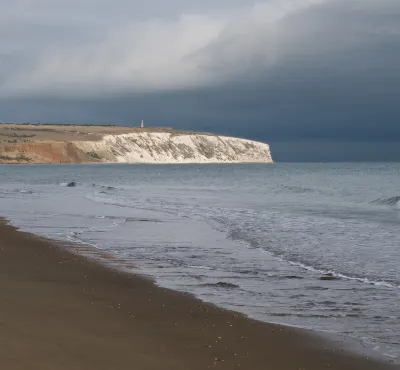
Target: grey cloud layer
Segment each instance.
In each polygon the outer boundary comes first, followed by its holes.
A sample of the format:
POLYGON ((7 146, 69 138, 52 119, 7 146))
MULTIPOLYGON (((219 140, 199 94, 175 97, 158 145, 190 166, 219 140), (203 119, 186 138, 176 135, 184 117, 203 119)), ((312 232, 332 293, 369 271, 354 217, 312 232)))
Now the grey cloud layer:
POLYGON ((17 0, 12 3, 3 0, 0 30, 1 96, 46 94, 75 95, 77 91, 89 95, 100 92, 164 90, 203 85, 221 85, 235 81, 257 80, 262 76, 271 76, 282 70, 298 71, 294 82, 298 83, 305 71, 307 78, 319 79, 321 71, 340 76, 348 75, 398 71, 400 23, 400 3, 392 0, 273 0, 261 2, 220 2, 216 7, 212 1, 185 1, 177 0, 166 2, 152 0, 145 2, 93 0, 79 1, 17 0))

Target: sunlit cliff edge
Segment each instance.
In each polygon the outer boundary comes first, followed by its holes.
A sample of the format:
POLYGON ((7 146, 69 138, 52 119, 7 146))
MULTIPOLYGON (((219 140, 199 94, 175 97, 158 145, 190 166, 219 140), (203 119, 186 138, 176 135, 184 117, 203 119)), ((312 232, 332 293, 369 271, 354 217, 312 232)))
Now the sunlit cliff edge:
POLYGON ((186 163, 272 163, 269 145, 264 143, 238 138, 209 134, 178 131, 160 128, 140 128, 109 126, 36 125, 20 124, 0 124, 0 163, 24 163, 41 164, 49 163, 157 163, 163 164, 186 163))

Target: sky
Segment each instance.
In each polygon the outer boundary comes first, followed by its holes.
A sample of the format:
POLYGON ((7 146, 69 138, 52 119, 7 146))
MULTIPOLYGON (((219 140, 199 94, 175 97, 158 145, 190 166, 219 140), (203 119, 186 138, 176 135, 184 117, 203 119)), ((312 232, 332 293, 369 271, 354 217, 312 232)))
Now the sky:
POLYGON ((279 161, 400 160, 400 8, 399 0, 148 0, 0 0, 0 122, 39 122, 137 125, 143 118, 147 125, 214 132, 253 139, 271 143, 273 156, 279 161))

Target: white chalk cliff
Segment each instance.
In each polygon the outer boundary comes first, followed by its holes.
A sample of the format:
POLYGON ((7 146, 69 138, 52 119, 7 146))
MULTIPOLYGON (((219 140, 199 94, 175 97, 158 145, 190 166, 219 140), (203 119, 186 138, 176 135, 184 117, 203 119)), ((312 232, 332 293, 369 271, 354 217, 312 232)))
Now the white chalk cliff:
POLYGON ((168 164, 179 163, 268 163, 272 161, 269 145, 264 143, 248 140, 210 134, 185 132, 162 128, 139 129, 120 126, 92 126, 48 125, 42 126, 3 124, 0 128, 0 163, 164 163, 168 164))
POLYGON ((114 135, 104 135, 100 141, 79 141, 72 143, 93 162, 114 163, 162 163, 166 164, 181 163, 268 163, 272 162, 269 144, 231 137, 193 133, 177 133, 173 132, 142 132, 114 135))

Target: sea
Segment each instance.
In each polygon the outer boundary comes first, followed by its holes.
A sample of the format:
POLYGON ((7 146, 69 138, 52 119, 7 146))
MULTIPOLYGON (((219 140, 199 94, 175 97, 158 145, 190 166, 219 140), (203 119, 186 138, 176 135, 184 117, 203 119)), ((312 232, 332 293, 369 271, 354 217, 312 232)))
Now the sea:
POLYGON ((358 342, 375 353, 398 363, 400 356, 400 164, 380 163, 370 164, 277 164, 174 165, 0 165, 0 214, 23 230, 73 244, 78 252, 91 254, 122 269, 153 278, 157 285, 192 294, 203 300, 259 320, 310 329, 358 342), (67 186, 72 181, 75 186, 67 186))

